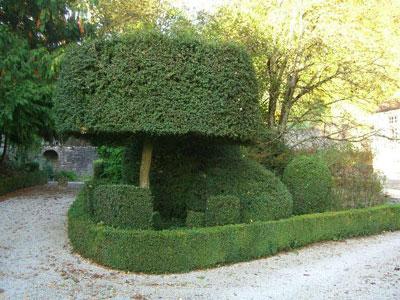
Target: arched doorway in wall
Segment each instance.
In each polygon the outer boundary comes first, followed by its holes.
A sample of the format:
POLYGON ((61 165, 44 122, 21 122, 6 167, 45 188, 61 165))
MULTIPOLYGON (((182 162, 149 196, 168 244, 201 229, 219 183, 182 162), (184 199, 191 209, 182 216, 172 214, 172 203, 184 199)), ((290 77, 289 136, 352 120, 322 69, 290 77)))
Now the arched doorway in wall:
POLYGON ((45 150, 42 155, 45 161, 45 167, 51 178, 53 174, 52 173, 58 169, 59 163, 59 155, 56 151, 52 149, 47 149, 49 150, 45 150), (47 169, 50 167, 52 170, 47 169))

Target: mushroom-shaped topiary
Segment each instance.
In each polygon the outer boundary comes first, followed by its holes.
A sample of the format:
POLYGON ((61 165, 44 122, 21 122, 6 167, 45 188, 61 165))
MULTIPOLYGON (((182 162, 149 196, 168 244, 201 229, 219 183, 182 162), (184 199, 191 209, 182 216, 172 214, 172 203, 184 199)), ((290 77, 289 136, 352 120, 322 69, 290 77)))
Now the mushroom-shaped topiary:
POLYGON ((244 142, 252 140, 257 134, 260 121, 255 74, 249 57, 241 47, 231 44, 205 41, 187 36, 172 36, 155 31, 139 31, 123 36, 93 40, 73 47, 66 53, 62 67, 55 98, 55 108, 58 119, 58 128, 61 133, 83 136, 115 144, 126 145, 134 136, 143 139, 139 183, 140 187, 148 188, 153 143, 158 137, 179 136, 189 136, 204 137, 235 142, 244 142))

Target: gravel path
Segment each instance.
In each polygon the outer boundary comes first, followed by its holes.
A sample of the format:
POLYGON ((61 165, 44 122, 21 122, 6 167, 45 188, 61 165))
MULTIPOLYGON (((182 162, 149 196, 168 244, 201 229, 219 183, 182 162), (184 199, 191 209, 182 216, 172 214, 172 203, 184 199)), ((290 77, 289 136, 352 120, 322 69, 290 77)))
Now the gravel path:
POLYGON ((321 243, 295 251, 284 253, 268 258, 214 269, 174 275, 145 275, 120 272, 92 264, 71 252, 66 233, 66 212, 76 193, 72 190, 59 190, 53 187, 31 189, 11 195, 6 199, 0 199, 0 299, 103 299, 107 298, 124 299, 311 299, 400 299, 400 232, 388 233, 377 236, 334 242, 321 243))

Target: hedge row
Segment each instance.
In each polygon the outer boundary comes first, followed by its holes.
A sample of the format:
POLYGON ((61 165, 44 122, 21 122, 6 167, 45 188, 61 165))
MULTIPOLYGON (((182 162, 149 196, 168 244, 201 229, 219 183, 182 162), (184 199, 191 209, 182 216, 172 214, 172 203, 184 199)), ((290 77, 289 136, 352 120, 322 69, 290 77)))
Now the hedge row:
POLYGON ((48 179, 46 172, 42 171, 32 171, 34 172, 23 173, 9 177, 0 177, 0 195, 2 195, 19 189, 33 186, 38 185, 46 184, 48 179))
POLYGON ((101 221, 108 225, 125 228, 148 229, 152 228, 153 202, 152 197, 149 189, 145 189, 130 185, 119 185, 109 184, 107 185, 98 185, 94 187, 93 196, 93 212, 99 222, 101 221))
POLYGON ((162 230, 164 231, 118 229, 94 223, 84 212, 82 195, 80 195, 69 210, 68 219, 68 230, 70 239, 74 249, 85 257, 90 258, 97 262, 113 268, 132 271, 152 273, 161 273, 182 272, 229 263, 249 260, 274 254, 279 251, 303 246, 318 241, 339 239, 355 236, 374 234, 387 230, 395 230, 400 229, 400 205, 388 205, 371 208, 297 216, 276 221, 259 222, 182 230, 162 230))

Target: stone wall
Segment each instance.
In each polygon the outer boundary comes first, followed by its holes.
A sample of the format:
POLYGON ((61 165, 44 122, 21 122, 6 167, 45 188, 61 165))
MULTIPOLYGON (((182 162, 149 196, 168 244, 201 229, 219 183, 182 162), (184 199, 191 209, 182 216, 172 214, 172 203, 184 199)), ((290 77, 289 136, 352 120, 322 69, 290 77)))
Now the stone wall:
POLYGON ((93 169, 93 161, 97 159, 96 147, 90 146, 58 146, 47 146, 43 148, 42 153, 42 159, 50 162, 55 170, 64 170, 73 171, 79 175, 92 175, 93 169))

